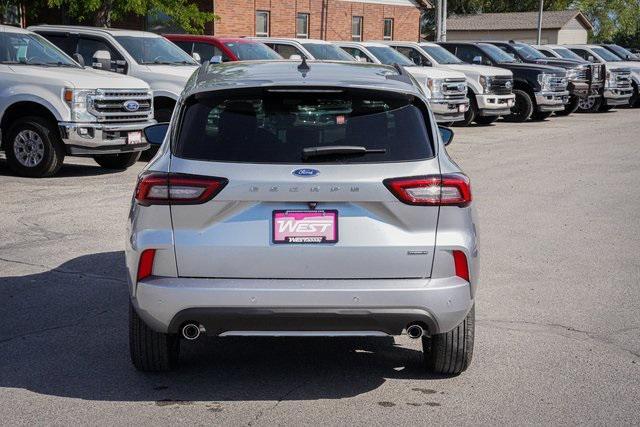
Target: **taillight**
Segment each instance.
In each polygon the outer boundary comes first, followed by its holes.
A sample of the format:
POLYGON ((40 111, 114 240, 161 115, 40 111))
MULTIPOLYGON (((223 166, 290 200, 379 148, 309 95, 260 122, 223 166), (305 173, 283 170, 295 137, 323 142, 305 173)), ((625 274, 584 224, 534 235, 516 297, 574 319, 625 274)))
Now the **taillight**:
POLYGON ((466 256, 464 252, 459 250, 452 251, 454 261, 456 276, 457 276, 469 282, 469 273, 468 264, 466 256))
POLYGON ((469 205, 472 200, 471 190, 469 178, 463 174, 454 174, 436 175, 402 178, 397 178, 387 179, 382 182, 401 202, 412 205, 445 206, 457 206, 464 207, 469 205))
POLYGON ((156 204, 169 204, 173 205, 182 204, 199 204, 204 203, 210 200, 224 188, 228 182, 226 178, 198 176, 194 175, 178 174, 150 173, 140 177, 135 192, 135 198, 138 203, 145 206, 156 204))
POLYGON ((138 266, 137 277, 138 281, 142 280, 152 275, 154 259, 156 250, 154 249, 146 249, 141 254, 138 266))

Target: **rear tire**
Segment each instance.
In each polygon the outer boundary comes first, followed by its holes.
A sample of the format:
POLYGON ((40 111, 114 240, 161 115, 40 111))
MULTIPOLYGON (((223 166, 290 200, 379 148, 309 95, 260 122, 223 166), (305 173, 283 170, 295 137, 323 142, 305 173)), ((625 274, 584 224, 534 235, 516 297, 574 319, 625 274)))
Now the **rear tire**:
POLYGON ((434 373, 448 375, 457 375, 466 370, 471 362, 473 353, 475 326, 475 307, 473 306, 462 323, 449 332, 422 338, 425 367, 427 371, 434 373))
POLYGON ((519 89, 514 89, 513 92, 515 95, 515 101, 514 105, 511 110, 512 112, 510 115, 504 116, 504 120, 508 122, 524 122, 530 118, 534 111, 534 105, 532 99, 527 92, 519 89))
POLYGON ((131 303, 129 306, 129 341, 131 361, 137 370, 145 372, 164 372, 173 370, 177 368, 179 360, 180 341, 178 336, 174 334, 167 334, 155 332, 145 324, 143 320, 138 316, 131 303))
POLYGON ((498 120, 499 116, 478 116, 475 120, 476 123, 484 126, 489 125, 493 123, 498 120))
POLYGON ((122 170, 126 169, 136 163, 136 161, 140 158, 141 152, 134 152, 132 153, 114 154, 94 156, 94 160, 101 166, 108 169, 122 170))
POLYGON ((552 112, 540 112, 536 111, 536 112, 532 114, 531 119, 535 121, 541 121, 545 120, 551 116, 552 112))
POLYGON ((603 100, 602 96, 598 96, 600 97, 584 99, 579 101, 578 111, 586 113, 594 113, 599 111, 602 104, 603 100))
POLYGON ((65 153, 64 145, 60 137, 59 132, 53 123, 43 118, 34 116, 19 119, 11 126, 6 134, 3 146, 5 150, 8 166, 15 173, 21 176, 38 178, 51 176, 57 173, 63 164, 65 153))

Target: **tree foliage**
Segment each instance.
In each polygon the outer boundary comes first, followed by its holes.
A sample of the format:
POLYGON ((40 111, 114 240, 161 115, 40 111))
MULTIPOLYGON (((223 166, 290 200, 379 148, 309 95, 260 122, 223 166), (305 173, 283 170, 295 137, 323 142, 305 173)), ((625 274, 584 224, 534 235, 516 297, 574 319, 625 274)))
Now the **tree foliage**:
MULTIPOLYGON (((576 9, 582 11, 595 27, 590 37, 594 42, 601 42, 613 40, 624 40, 640 42, 640 0, 544 0, 544 10, 557 10, 576 9)), ((537 11, 539 7, 539 0, 448 0, 448 15, 458 15, 484 13, 537 11)), ((422 19, 422 28, 424 34, 432 34, 435 26, 435 14, 433 10, 426 10, 422 19)), ((435 0, 431 3, 436 4, 435 0)))
POLYGON ((164 14, 170 18, 174 24, 191 33, 202 33, 205 24, 218 18, 215 14, 199 10, 197 4, 189 0, 47 0, 50 7, 64 7, 70 15, 82 22, 89 23, 96 26, 111 26, 113 21, 120 19, 129 14, 138 15, 146 15, 151 12, 164 14))

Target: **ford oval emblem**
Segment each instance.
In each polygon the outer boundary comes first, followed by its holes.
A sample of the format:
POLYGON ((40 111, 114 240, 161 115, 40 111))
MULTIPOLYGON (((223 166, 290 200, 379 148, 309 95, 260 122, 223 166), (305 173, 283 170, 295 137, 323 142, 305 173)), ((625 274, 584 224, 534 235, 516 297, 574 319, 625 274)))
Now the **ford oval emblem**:
POLYGON ((512 82, 509 80, 507 80, 504 85, 506 89, 511 89, 512 87, 512 82))
POLYGON ((304 168, 300 169, 297 169, 292 172, 293 175, 300 177, 311 177, 316 176, 320 173, 318 170, 309 168, 304 168))
POLYGON ((134 112, 139 110, 140 106, 140 105, 137 101, 133 100, 128 100, 123 103, 124 109, 130 112, 134 112))

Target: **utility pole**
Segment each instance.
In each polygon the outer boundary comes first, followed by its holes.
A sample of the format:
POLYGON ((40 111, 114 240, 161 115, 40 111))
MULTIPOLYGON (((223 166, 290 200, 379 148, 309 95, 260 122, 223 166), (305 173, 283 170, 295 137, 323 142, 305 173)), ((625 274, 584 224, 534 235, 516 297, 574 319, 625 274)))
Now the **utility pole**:
POLYGON ((537 45, 541 45, 541 41, 542 23, 543 8, 544 0, 540 0, 540 4, 538 20, 537 42, 537 45))
POLYGON ((437 42, 441 41, 442 29, 442 23, 441 16, 442 4, 443 0, 437 0, 436 7, 436 28, 435 41, 437 42))
POLYGON ((441 28, 441 40, 439 41, 443 41, 446 42, 447 38, 447 0, 442 0, 442 7, 441 28))

